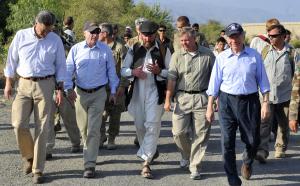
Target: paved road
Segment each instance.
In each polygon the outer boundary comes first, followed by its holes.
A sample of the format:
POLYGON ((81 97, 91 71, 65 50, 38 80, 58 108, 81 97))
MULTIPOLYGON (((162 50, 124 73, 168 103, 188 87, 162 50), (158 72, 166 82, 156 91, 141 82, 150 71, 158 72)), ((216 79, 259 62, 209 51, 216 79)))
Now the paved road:
MULTIPOLYGON (((163 117, 159 146, 160 156, 152 167, 155 178, 154 180, 147 180, 140 177, 141 162, 136 156, 137 149, 133 144, 135 130, 132 123, 132 119, 126 112, 122 117, 121 131, 119 136, 116 141, 119 149, 112 151, 101 149, 98 156, 96 170, 98 176, 94 179, 82 179, 83 167, 82 154, 70 154, 70 144, 66 133, 64 130, 57 135, 56 146, 54 153, 54 159, 46 163, 45 173, 46 179, 46 185, 90 185, 143 186, 154 185, 165 186, 184 185, 188 186, 199 185, 227 185, 227 181, 223 170, 220 143, 220 131, 217 123, 213 124, 209 145, 202 166, 203 179, 196 181, 190 179, 188 170, 183 170, 179 168, 179 164, 180 156, 172 140, 171 129, 170 114, 166 113, 163 117)), ((289 150, 287 151, 288 157, 284 159, 274 159, 274 151, 271 151, 270 157, 267 164, 261 165, 257 162, 254 163, 254 174, 250 181, 243 180, 244 185, 295 185, 300 186, 300 136, 292 134, 291 137, 289 150)), ((23 175, 20 155, 16 143, 15 137, 10 122, 10 113, 11 103, 3 100, 0 96, 0 185, 32 185, 31 177, 23 175)), ((240 168, 241 165, 241 154, 243 146, 238 136, 237 147, 237 163, 240 168)))

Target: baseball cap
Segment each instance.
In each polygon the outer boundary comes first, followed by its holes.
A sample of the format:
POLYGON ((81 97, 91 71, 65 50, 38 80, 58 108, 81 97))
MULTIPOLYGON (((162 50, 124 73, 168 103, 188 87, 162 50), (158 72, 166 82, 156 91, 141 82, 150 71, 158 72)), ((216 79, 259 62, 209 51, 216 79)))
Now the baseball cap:
POLYGON ((228 36, 230 36, 234 34, 240 34, 244 32, 244 31, 241 25, 237 23, 232 23, 228 25, 225 29, 225 34, 228 36))
POLYGON ((86 21, 84 25, 83 30, 86 31, 91 32, 97 29, 99 29, 100 31, 100 29, 97 23, 89 21, 86 21))
POLYGON ((151 35, 157 32, 157 31, 159 27, 155 22, 149 21, 144 21, 140 26, 140 32, 145 35, 151 35))

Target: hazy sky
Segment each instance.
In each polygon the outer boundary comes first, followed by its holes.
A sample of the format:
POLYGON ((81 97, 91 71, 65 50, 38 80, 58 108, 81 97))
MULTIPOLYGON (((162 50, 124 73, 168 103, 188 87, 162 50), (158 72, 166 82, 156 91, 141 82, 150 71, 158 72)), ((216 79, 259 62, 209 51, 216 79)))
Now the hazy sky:
MULTIPOLYGON (((296 22, 300 21, 300 0, 142 0, 148 4, 159 3, 162 8, 169 10, 174 19, 180 15, 184 15, 188 16, 191 20, 191 22, 197 22, 204 23, 211 19, 217 20, 223 23, 236 22, 244 23, 263 22, 270 18, 276 17, 283 22, 296 22)), ((141 0, 134 0, 139 1, 141 0)))

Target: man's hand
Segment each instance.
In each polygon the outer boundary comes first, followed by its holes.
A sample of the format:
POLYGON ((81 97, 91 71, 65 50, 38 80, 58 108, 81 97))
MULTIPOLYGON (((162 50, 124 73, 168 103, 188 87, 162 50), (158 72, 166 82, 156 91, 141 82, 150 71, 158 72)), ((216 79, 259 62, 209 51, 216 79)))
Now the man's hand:
POLYGON ((111 94, 109 98, 109 102, 114 103, 112 104, 116 105, 117 101, 116 95, 115 94, 111 94))
POLYGON ((63 98, 63 94, 62 90, 57 90, 56 95, 55 101, 58 107, 59 106, 62 104, 63 98))
POLYGON ((147 64, 146 66, 147 70, 156 75, 160 74, 161 72, 161 70, 159 66, 158 67, 157 59, 154 64, 147 64))
POLYGON ((132 75, 138 78, 142 79, 146 79, 147 75, 146 74, 143 70, 143 66, 139 66, 141 67, 138 67, 132 70, 132 75))
POLYGON ((117 97, 121 97, 124 96, 125 91, 125 87, 118 87, 116 95, 117 97))
POLYGON ((164 109, 165 111, 170 112, 171 110, 171 105, 169 100, 167 100, 169 101, 165 100, 164 109))
POLYGON ((214 119, 214 110, 212 105, 210 106, 208 106, 207 109, 206 114, 206 118, 209 123, 212 123, 214 119))
POLYGON ((291 131, 296 133, 298 130, 298 121, 296 120, 290 120, 289 122, 289 126, 291 131))
POLYGON ((6 85, 4 91, 4 97, 7 99, 11 99, 12 97, 12 87, 10 85, 6 85))
POLYGON ((268 102, 264 102, 262 103, 261 114, 261 121, 264 122, 269 119, 270 115, 270 110, 268 102))

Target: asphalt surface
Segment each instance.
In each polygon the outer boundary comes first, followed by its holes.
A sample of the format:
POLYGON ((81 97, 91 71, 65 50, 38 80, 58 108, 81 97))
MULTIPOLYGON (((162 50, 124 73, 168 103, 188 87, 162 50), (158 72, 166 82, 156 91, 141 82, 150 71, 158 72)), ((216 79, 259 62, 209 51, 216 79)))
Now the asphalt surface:
MULTIPOLYGON (((127 113, 123 113, 122 118, 120 133, 116 140, 119 149, 112 150, 101 149, 98 154, 96 170, 97 174, 95 179, 86 179, 82 178, 83 170, 83 162, 82 153, 74 154, 70 153, 70 142, 63 126, 62 131, 57 134, 56 140, 56 144, 52 160, 46 162, 45 170, 44 174, 46 178, 45 185, 97 185, 120 186, 165 186, 184 185, 188 186, 199 185, 227 185, 227 180, 223 168, 220 141, 220 130, 217 121, 212 126, 211 135, 206 155, 202 164, 202 179, 197 181, 189 179, 189 170, 184 170, 179 168, 180 155, 173 141, 171 131, 171 113, 164 113, 158 149, 160 153, 159 157, 151 167, 155 178, 152 180, 143 179, 140 175, 141 165, 142 161, 136 156, 137 149, 133 143, 135 132, 135 128, 133 124, 132 119, 127 113)), ((272 150, 269 157, 267 164, 262 165, 257 162, 254 163, 253 170, 253 175, 249 181, 243 180, 243 185, 283 185, 296 186, 300 185, 300 134, 291 134, 289 148, 286 159, 275 159, 273 146, 275 142, 271 142, 270 146, 272 150)), ((4 100, 1 91, 0 93, 0 185, 32 185, 32 177, 29 175, 24 175, 22 171, 22 163, 11 124, 11 102, 4 100)), ((241 142, 238 134, 236 146, 238 171, 240 169, 241 163, 241 156, 244 146, 241 142)), ((34 126, 32 119, 30 127, 34 126)))

